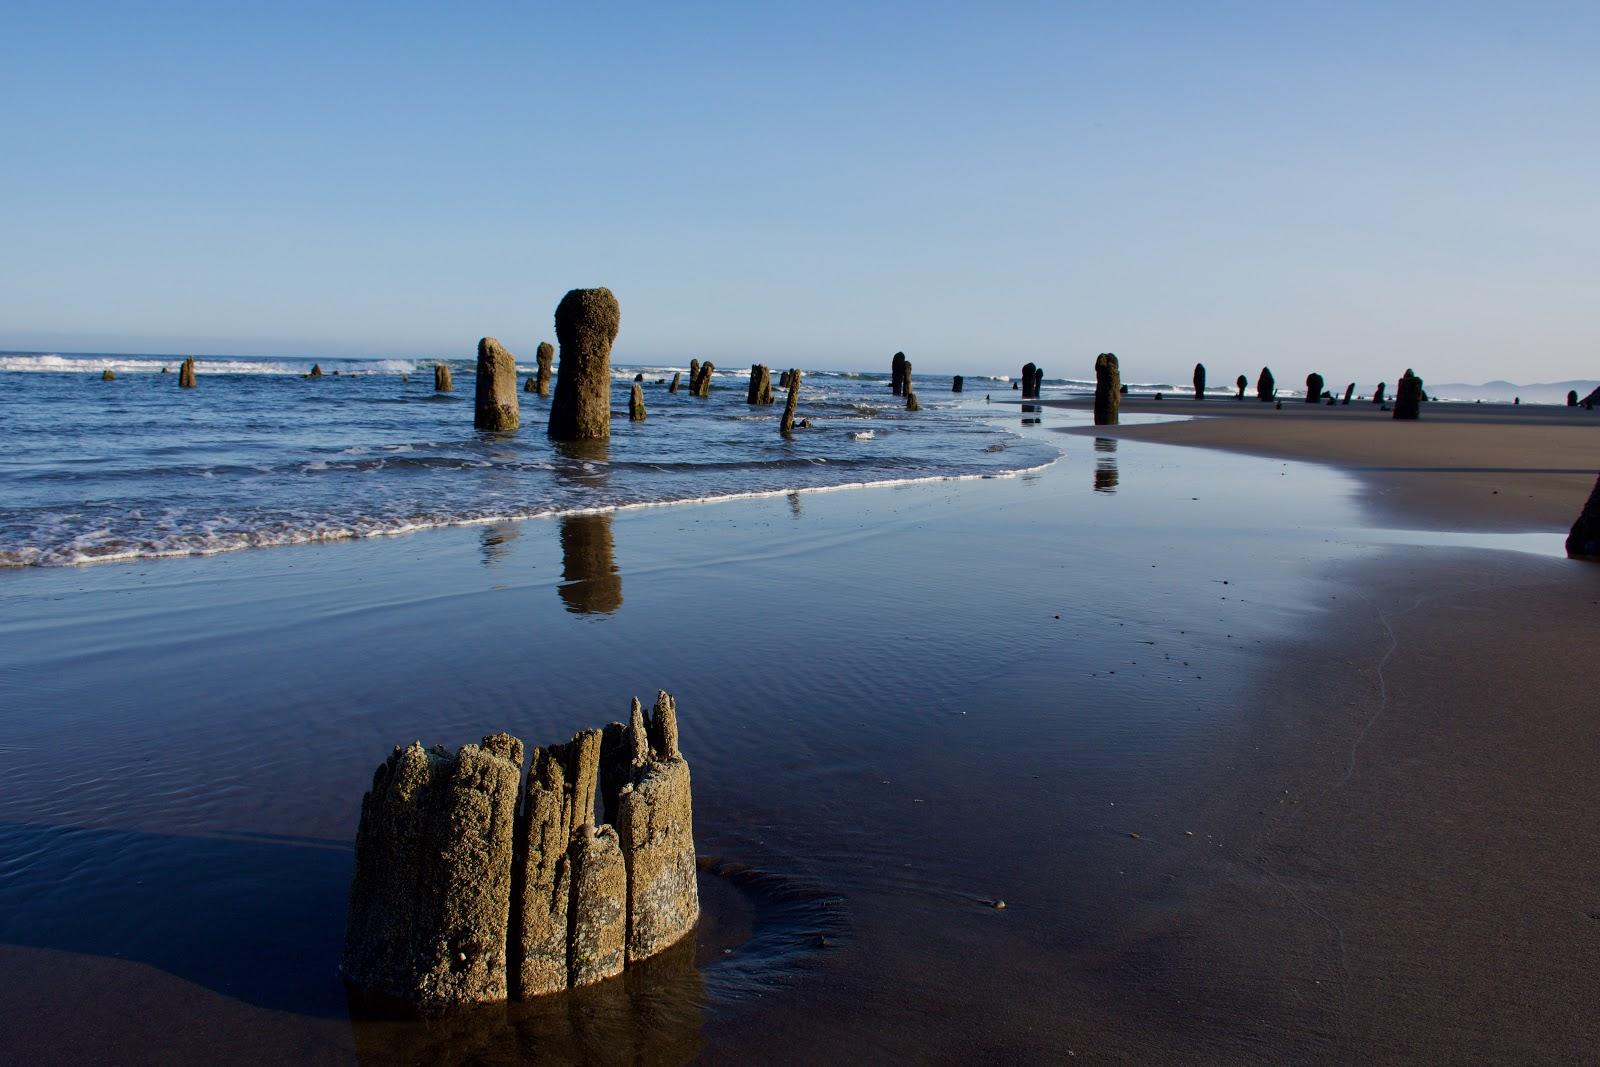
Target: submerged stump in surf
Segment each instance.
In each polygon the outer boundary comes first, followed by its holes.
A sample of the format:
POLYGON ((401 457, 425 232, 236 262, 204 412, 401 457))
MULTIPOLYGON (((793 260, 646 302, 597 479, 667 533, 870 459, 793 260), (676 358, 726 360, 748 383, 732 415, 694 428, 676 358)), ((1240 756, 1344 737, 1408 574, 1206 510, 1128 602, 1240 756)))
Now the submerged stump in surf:
POLYGON ((1042 393, 1042 386, 1044 378, 1044 372, 1042 367, 1036 367, 1034 373, 1034 378, 1032 394, 1033 398, 1037 399, 1041 397, 1042 393))
POLYGON ((643 396, 642 385, 638 382, 634 382, 631 386, 629 405, 629 420, 635 422, 646 421, 647 415, 643 396))
POLYGON ((698 375, 692 375, 691 384, 691 395, 697 397, 708 398, 711 387, 711 381, 715 368, 711 361, 707 361, 699 365, 698 375))
POLYGON ((1257 381, 1256 391, 1258 401, 1269 402, 1276 400, 1275 378, 1269 368, 1263 367, 1257 381))
MULTIPOLYGON (((116 381, 116 376, 114 371, 108 368, 103 371, 101 378, 102 381, 116 381)), ((1574 398, 1574 403, 1576 402, 1574 398)))
POLYGON ((1386 396, 1386 383, 1381 382, 1377 385, 1372 398, 1372 403, 1380 405, 1384 403, 1386 396))
POLYGON ((691 396, 695 395, 699 376, 700 363, 698 359, 691 359, 688 377, 688 384, 691 396))
POLYGON ((315 363, 307 376, 311 378, 319 378, 323 376, 323 372, 319 364, 315 363))
POLYGON ((484 337, 478 343, 475 388, 474 427, 479 430, 498 432, 516 431, 520 424, 520 412, 516 391, 516 369, 514 356, 493 337, 484 337))
POLYGON ((1319 403, 1324 389, 1324 379, 1319 373, 1313 372, 1307 375, 1305 403, 1319 403))
POLYGON ((1035 397, 1035 364, 1029 362, 1024 365, 1021 372, 1021 385, 1022 399, 1026 400, 1035 397))
POLYGON ((1350 404, 1354 391, 1355 386, 1353 382, 1348 384, 1341 401, 1342 406, 1347 406, 1350 404))
POLYGON ((535 390, 540 397, 548 397, 549 393, 554 359, 554 347, 548 342, 540 341, 536 351, 536 365, 535 390))
POLYGON ((1600 562, 1600 477, 1597 477, 1596 483, 1580 515, 1574 524, 1565 542, 1566 553, 1570 558, 1589 561, 1600 562))
POLYGON ((603 439, 609 436, 611 373, 609 363, 611 348, 620 327, 620 307, 614 295, 606 288, 569 290, 556 308, 555 323, 560 352, 560 365, 548 425, 548 435, 555 440, 603 439))
POLYGON ((195 361, 193 357, 187 357, 181 365, 179 373, 179 388, 196 388, 196 376, 195 361))
POLYGON ((524 745, 509 734, 494 735, 453 755, 442 749, 398 748, 378 770, 363 802, 344 960, 344 976, 355 990, 431 1012, 469 1004, 531 998, 599 982, 684 940, 699 918, 689 768, 679 749, 675 702, 663 691, 648 716, 634 699, 629 722, 579 732, 570 742, 531 750, 525 782, 520 782, 524 745), (597 798, 605 821, 596 821, 597 798))
POLYGON ((1236 379, 1235 383, 1237 390, 1237 394, 1236 399, 1243 399, 1246 390, 1248 386, 1248 379, 1244 374, 1240 374, 1236 379))
POLYGON ((797 405, 801 382, 801 373, 796 369, 791 369, 787 372, 788 380, 788 394, 783 414, 780 420, 780 433, 785 436, 789 436, 794 428, 797 405))
POLYGON ((903 352, 896 352, 891 361, 891 390, 893 395, 904 395, 906 381, 905 366, 906 358, 903 352))
POLYGON ((1397 385, 1393 414, 1393 419, 1415 420, 1419 418, 1421 401, 1423 394, 1423 383, 1409 367, 1397 385))
POLYGON ((904 396, 906 400, 905 407, 907 411, 912 412, 920 411, 920 404, 917 399, 912 382, 912 363, 908 360, 903 363, 904 372, 903 377, 904 396))
POLYGON ((1198 400, 1204 399, 1204 395, 1206 383, 1206 369, 1203 363, 1197 363, 1193 373, 1193 382, 1195 398, 1198 400))
POLYGON ((1571 407, 1577 406, 1578 402, 1578 395, 1576 390, 1569 390, 1566 401, 1566 406, 1571 407))
POLYGON ((774 401, 770 368, 760 364, 752 365, 749 385, 747 391, 747 403, 753 405, 771 405, 774 401))
POLYGON ((448 392, 453 391, 453 378, 449 367, 442 363, 436 363, 434 369, 434 387, 436 392, 448 392))
POLYGON ((952 393, 959 393, 963 392, 964 384, 964 376, 960 375, 954 375, 952 382, 952 393))
POLYGON ((1102 353, 1097 356, 1095 364, 1096 386, 1093 410, 1094 425, 1113 425, 1119 423, 1120 399, 1123 389, 1120 379, 1120 371, 1117 357, 1111 353, 1102 353))
POLYGON ((674 372, 673 378, 669 387, 669 393, 675 394, 678 390, 681 374, 681 372, 674 372))

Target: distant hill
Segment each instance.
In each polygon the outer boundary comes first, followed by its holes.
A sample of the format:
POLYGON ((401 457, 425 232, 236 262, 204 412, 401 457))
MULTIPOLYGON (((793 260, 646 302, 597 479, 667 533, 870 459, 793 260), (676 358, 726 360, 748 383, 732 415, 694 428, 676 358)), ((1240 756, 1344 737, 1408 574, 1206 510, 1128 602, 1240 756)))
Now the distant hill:
POLYGON ((1573 380, 1547 383, 1517 384, 1501 380, 1497 380, 1477 385, 1461 383, 1442 383, 1426 382, 1425 387, 1429 394, 1445 400, 1475 400, 1509 402, 1518 397, 1525 403, 1543 403, 1564 404, 1569 390, 1576 390, 1580 399, 1585 397, 1600 384, 1594 380, 1573 380))

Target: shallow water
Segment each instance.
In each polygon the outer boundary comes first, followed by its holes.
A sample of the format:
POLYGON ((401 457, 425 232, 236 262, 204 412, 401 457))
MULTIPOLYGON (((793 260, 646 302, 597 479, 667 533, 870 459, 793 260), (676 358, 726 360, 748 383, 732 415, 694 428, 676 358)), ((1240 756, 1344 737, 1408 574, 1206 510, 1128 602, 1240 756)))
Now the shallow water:
POLYGON ((1315 624, 1332 594, 1321 568, 1359 565, 1376 551, 1354 524, 1350 480, 1330 470, 1217 453, 1045 434, 1081 415, 1005 413, 1025 445, 1066 447, 1060 464, 1015 477, 535 519, 381 539, 82 569, 13 569, 0 576, 0 1008, 28 1009, 0 1046, 19 1059, 45 1048, 65 1059, 511 1060, 523 1056, 630 1060, 644 1046, 655 1059, 1063 1057, 1056 1017, 1159 898, 1134 835, 1184 838, 1180 796, 1246 729, 1262 647, 1315 624), (684 751, 694 770, 698 851, 758 871, 762 884, 707 889, 713 915, 700 955, 581 998, 493 1013, 493 1021, 430 1028, 349 1021, 336 973, 360 793, 390 746, 415 738, 457 745, 504 728, 537 745, 623 715, 631 695, 677 694, 684 751))
POLYGON ((798 410, 815 427, 785 439, 775 431, 782 405, 747 405, 748 368, 718 370, 708 399, 668 392, 675 367, 615 367, 612 440, 573 447, 553 445, 544 434, 550 400, 519 391, 524 429, 515 435, 477 433, 472 426, 474 363, 454 360, 455 391, 435 393, 430 360, 325 360, 322 378, 306 379, 311 361, 234 358, 198 360, 196 389, 177 388, 178 357, 0 355, 0 561, 0 565, 50 565, 222 552, 245 548, 400 533, 445 525, 886 481, 1004 473, 1048 463, 1057 453, 1045 442, 1025 442, 999 424, 970 417, 983 388, 1004 384, 974 378, 966 394, 951 394, 949 377, 915 377, 923 412, 908 416, 883 375, 807 374, 798 410), (634 373, 643 373, 649 421, 632 425, 624 415, 634 373), (109 366, 118 380, 98 379, 109 366))

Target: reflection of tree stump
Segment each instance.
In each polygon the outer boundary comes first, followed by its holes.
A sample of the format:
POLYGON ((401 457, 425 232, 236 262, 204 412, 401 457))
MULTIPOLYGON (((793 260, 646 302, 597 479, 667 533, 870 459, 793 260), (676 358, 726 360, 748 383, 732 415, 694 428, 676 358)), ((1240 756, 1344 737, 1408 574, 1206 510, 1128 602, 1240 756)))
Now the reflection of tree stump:
POLYGON ((613 613, 623 602, 622 581, 615 565, 611 513, 567 515, 561 519, 560 538, 563 554, 563 583, 557 591, 568 610, 575 613, 613 613))

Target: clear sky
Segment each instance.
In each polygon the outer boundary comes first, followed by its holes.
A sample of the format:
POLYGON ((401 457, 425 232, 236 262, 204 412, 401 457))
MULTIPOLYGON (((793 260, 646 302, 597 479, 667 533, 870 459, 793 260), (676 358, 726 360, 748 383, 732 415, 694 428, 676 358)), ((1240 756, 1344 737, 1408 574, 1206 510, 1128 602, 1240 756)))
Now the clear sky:
POLYGON ((467 355, 483 333, 530 354, 567 288, 609 285, 623 306, 619 362, 710 357, 719 363, 879 369, 901 348, 921 371, 991 373, 1037 359, 1051 375, 1089 375, 1096 352, 1117 351, 1128 380, 1184 379, 1204 359, 1215 381, 1269 362, 1285 384, 1316 368, 1333 383, 1394 377, 1408 364, 1433 381, 1600 376, 1600 4, 1116 3, 1088 4, 96 4, 7 2, 0 23, 0 348, 303 354, 467 355))

